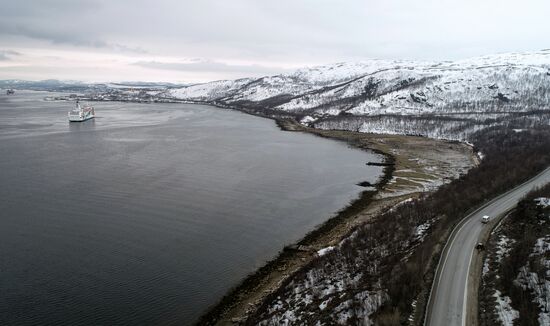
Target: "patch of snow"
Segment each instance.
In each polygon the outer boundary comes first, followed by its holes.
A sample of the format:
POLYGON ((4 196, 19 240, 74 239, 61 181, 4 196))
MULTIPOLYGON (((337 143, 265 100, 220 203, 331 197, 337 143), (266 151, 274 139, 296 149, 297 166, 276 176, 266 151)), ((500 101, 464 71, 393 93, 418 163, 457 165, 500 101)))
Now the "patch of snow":
POLYGON ((331 246, 324 248, 317 251, 317 255, 319 256, 323 256, 329 252, 333 251, 335 247, 334 246, 331 246))
POLYGON ((501 235, 497 243, 496 260, 498 262, 499 262, 508 254, 511 249, 512 244, 515 243, 515 240, 509 238, 503 235, 501 235))
POLYGON ((306 125, 312 122, 316 121, 316 119, 310 116, 306 116, 300 120, 300 123, 304 125, 306 125))
POLYGON ((429 220, 431 221, 428 221, 415 227, 414 232, 415 239, 421 241, 424 237, 426 232, 430 229, 431 225, 433 222, 433 220, 429 220))
POLYGON ((531 290, 534 295, 534 302, 538 304, 540 308, 539 316, 538 320, 541 325, 547 325, 550 320, 550 260, 546 258, 550 252, 550 236, 545 236, 547 237, 537 239, 531 256, 537 257, 546 271, 545 275, 539 275, 535 272, 531 271, 529 264, 521 268, 517 277, 514 281, 515 284, 521 286, 522 288, 531 290))
POLYGON ((534 255, 543 255, 548 252, 550 252, 550 236, 545 237, 547 238, 540 238, 536 241, 533 252, 534 255))
POLYGON ((539 313, 539 317, 543 319, 550 319, 550 281, 545 279, 541 279, 537 273, 531 272, 527 266, 523 266, 520 270, 518 276, 514 282, 518 285, 525 289, 529 289, 534 292, 535 298, 533 302, 538 304, 541 309, 539 313))
POLYGON ((483 160, 485 156, 484 155, 481 151, 476 153, 478 154, 477 155, 480 160, 483 160))
POLYGON ((327 307, 328 303, 333 299, 331 298, 328 299, 324 301, 319 305, 319 309, 322 310, 323 310, 327 307))
POLYGON ((489 266, 489 259, 486 259, 484 262, 482 273, 483 277, 484 276, 490 271, 489 266))
MULTIPOLYGON (((390 212, 394 211, 397 207, 401 206, 413 201, 413 199, 412 198, 408 198, 398 203, 391 208, 389 209, 389 213, 390 212)), ((395 177, 388 183, 393 183, 396 182, 392 180, 396 179, 395 177)))
POLYGON ((497 305, 495 306, 497 311, 498 317, 504 326, 513 326, 513 321, 519 317, 519 312, 511 307, 511 299, 507 296, 502 296, 500 291, 496 290, 492 296, 496 298, 497 305))
POLYGON ((541 197, 534 199, 538 206, 543 206, 541 207, 545 208, 549 206, 550 206, 550 198, 544 197, 541 197))
POLYGON ((334 309, 337 319, 338 324, 343 325, 347 325, 349 324, 348 320, 353 316, 357 318, 360 322, 360 325, 364 325, 369 326, 374 324, 370 317, 375 312, 379 309, 388 296, 385 292, 375 291, 364 291, 357 294, 351 299, 344 301, 334 309), (353 303, 360 303, 358 306, 353 303))
POLYGON ((414 316, 417 304, 417 300, 415 298, 411 304, 412 310, 412 311, 411 315, 408 318, 409 323, 411 323, 411 325, 414 320, 414 316))
POLYGON ((283 316, 284 316, 282 320, 280 320, 279 325, 285 325, 285 326, 289 325, 293 325, 296 323, 297 319, 295 315, 294 316, 294 312, 289 310, 290 311, 286 311, 283 316))

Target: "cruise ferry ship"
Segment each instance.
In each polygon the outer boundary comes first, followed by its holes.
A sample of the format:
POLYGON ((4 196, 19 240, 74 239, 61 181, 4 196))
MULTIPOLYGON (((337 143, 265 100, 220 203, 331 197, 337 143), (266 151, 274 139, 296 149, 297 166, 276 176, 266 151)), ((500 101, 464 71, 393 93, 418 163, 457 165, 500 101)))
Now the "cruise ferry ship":
POLYGON ((78 100, 77 100, 74 108, 68 112, 68 118, 70 122, 81 122, 95 117, 95 112, 93 107, 86 104, 83 108, 80 104, 78 100))

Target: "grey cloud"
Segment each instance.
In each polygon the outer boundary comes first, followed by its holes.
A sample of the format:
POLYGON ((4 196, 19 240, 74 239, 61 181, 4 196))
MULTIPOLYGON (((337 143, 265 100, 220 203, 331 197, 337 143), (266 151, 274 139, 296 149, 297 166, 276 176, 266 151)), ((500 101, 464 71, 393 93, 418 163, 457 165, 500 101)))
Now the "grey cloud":
POLYGON ((280 73, 284 71, 284 69, 259 65, 232 65, 224 63, 212 61, 206 61, 198 59, 195 59, 188 63, 148 61, 141 61, 134 63, 134 65, 146 68, 152 69, 173 70, 191 72, 210 72, 233 73, 247 73, 255 76, 260 75, 266 75, 280 73))
MULTIPOLYGON (((128 45, 118 41, 112 42, 107 40, 105 32, 113 28, 112 24, 107 23, 103 20, 101 11, 105 9, 107 2, 100 0, 85 0, 81 1, 63 0, 17 1, 8 1, 0 0, 0 41, 3 37, 21 37, 50 42, 53 46, 60 45, 67 45, 110 50, 118 52, 147 53, 142 47, 128 45)), ((121 19, 120 24, 126 24, 121 19)))
POLYGON ((24 1, 0 0, 0 35, 12 35, 50 41, 54 45, 64 44, 141 53, 143 48, 160 55, 213 57, 212 52, 219 51, 225 58, 240 59, 260 59, 286 61, 306 61, 347 60, 369 56, 416 57, 434 57, 433 51, 421 49, 441 48, 441 41, 451 44, 444 54, 451 57, 459 50, 486 45, 488 52, 523 50, 513 46, 519 42, 522 48, 539 48, 549 41, 546 31, 550 26, 543 14, 550 10, 550 3, 544 0, 525 0, 520 4, 512 0, 487 0, 482 3, 472 0, 447 0, 443 1, 419 0, 411 3, 398 0, 352 0, 341 3, 330 0, 283 0, 275 1, 235 0, 230 1, 208 0, 195 1, 187 0, 122 0, 118 1, 96 0, 30 0, 24 1), (400 47, 387 47, 382 44, 400 44, 400 47), (419 49, 411 53, 407 48, 419 49))
POLYGON ((16 36, 23 36, 29 38, 49 41, 55 44, 66 44, 80 46, 103 47, 107 46, 106 42, 99 40, 93 40, 85 38, 77 34, 73 34, 69 31, 57 31, 46 29, 38 29, 21 25, 6 26, 5 24, 0 24, 1 34, 16 36))
POLYGON ((64 45, 81 46, 102 49, 106 49, 118 52, 129 52, 142 54, 149 53, 141 47, 133 47, 118 43, 110 43, 100 39, 89 37, 87 37, 77 33, 73 33, 69 30, 38 29, 20 25, 5 26, 7 25, 0 22, 0 35, 22 36, 28 38, 39 40, 49 41, 54 45, 64 45))
POLYGON ((12 57, 22 55, 19 52, 11 50, 0 50, 0 61, 7 61, 12 59, 12 57))
POLYGON ((550 45, 550 21, 546 17, 550 9, 549 0, 443 0, 439 1, 429 0, 406 1, 398 0, 349 0, 344 2, 332 0, 288 0, 268 1, 246 0, 155 0, 0 0, 0 47, 14 48, 69 49, 75 47, 85 48, 91 53, 117 53, 128 57, 207 58, 227 62, 258 62, 265 66, 228 66, 215 61, 190 64, 144 61, 138 64, 152 69, 200 72, 205 71, 218 73, 219 78, 227 78, 241 72, 256 74, 277 72, 271 66, 292 66, 321 64, 331 62, 361 60, 369 57, 444 60, 501 52, 538 50, 550 45))
POLYGON ((146 54, 150 52, 140 47, 135 47, 129 46, 122 44, 114 43, 116 44, 109 44, 106 46, 118 52, 130 52, 140 54, 146 54))

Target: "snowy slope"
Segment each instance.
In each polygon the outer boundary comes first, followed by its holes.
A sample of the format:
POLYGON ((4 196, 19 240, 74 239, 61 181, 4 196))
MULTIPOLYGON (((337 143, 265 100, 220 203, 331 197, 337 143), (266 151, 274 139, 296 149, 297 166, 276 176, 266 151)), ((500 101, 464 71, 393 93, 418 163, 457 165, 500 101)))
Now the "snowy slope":
MULTIPOLYGON (((388 60, 371 60, 354 63, 341 63, 297 70, 292 73, 252 79, 243 79, 232 81, 221 81, 168 90, 164 96, 183 100, 212 102, 246 109, 260 114, 289 116, 318 128, 339 128, 371 132, 383 132, 404 133, 402 129, 389 128, 395 121, 379 122, 381 116, 438 117, 465 122, 470 126, 458 123, 457 128, 464 134, 488 125, 503 117, 510 121, 529 114, 534 111, 545 111, 543 115, 550 113, 550 49, 537 52, 504 54, 473 58, 468 60, 437 62, 423 62, 388 60), (354 119, 353 127, 348 123, 351 117, 363 117, 360 127, 354 119)), ((437 132, 433 130, 417 132, 413 128, 412 133, 447 137, 455 131, 437 132)), ((525 124, 533 123, 531 116, 525 124)))
POLYGON ((171 89, 167 92, 166 96, 167 96, 179 99, 194 101, 211 101, 216 99, 221 95, 230 94, 237 91, 246 84, 253 80, 248 78, 231 81, 228 80, 216 81, 205 84, 199 84, 171 89))

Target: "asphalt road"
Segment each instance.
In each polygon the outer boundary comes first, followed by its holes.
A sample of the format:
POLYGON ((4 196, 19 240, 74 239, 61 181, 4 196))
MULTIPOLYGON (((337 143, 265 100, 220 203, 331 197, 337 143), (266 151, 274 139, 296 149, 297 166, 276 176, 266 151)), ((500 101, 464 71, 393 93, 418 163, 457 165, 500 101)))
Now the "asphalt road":
POLYGON ((467 290, 467 283, 470 266, 474 249, 482 230, 485 225, 481 223, 482 216, 487 215, 493 218, 513 208, 521 198, 533 189, 550 182, 550 167, 539 174, 539 175, 506 193, 495 198, 465 218, 454 230, 440 260, 434 284, 428 305, 428 309, 425 324, 431 326, 461 326, 466 325, 467 290))

